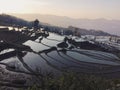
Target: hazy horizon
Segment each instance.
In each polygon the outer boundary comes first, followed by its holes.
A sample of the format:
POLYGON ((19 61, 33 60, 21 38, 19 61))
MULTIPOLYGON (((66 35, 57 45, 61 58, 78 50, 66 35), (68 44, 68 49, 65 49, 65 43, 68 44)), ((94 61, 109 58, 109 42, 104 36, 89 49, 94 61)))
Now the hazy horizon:
MULTIPOLYGON (((79 20, 78 19, 88 19, 88 20, 96 20, 96 19, 101 19, 101 20, 104 19, 104 20, 120 20, 120 19, 104 18, 104 17, 98 17, 98 18, 81 18, 81 17, 77 17, 77 18, 74 17, 70 17, 71 16, 55 15, 55 14, 42 14, 42 13, 1 13, 1 14, 8 14, 8 15, 12 15, 18 17, 22 19, 21 17, 19 17, 19 15, 48 15, 48 16, 58 16, 58 17, 66 17, 67 18, 79 20), (18 16, 17 15, 18 15, 18 16)), ((22 18, 25 19, 25 18, 22 18)))
POLYGON ((37 18, 42 22, 48 23, 52 25, 63 26, 67 26, 71 25, 76 26, 81 28, 94 29, 106 31, 115 34, 120 35, 120 9, 119 11, 120 5, 120 0, 1 0, 0 3, 0 13, 12 14, 13 15, 18 13, 18 15, 15 16, 28 20, 33 20, 37 18), (39 16, 42 15, 56 15, 53 17, 49 17, 39 16), (39 14, 37 15, 33 15, 29 16, 29 15, 30 14, 39 14), (89 21, 83 19, 90 19, 89 21), (23 14, 23 16, 21 15, 19 15, 19 14, 23 14), (63 16, 61 17, 56 17, 58 16, 63 16), (26 14, 28 14, 28 15, 24 16, 26 14), (78 19, 82 19, 82 20, 78 20, 78 19), (97 21, 94 19, 98 19, 97 21))
POLYGON ((95 19, 100 18, 120 20, 120 12, 119 7, 120 9, 120 0, 11 0, 1 0, 0 3, 0 13, 12 13, 29 14, 40 14, 51 15, 62 16, 66 16, 71 18, 75 18, 79 19, 80 18, 95 19))
POLYGON ((41 23, 50 24, 50 25, 64 27, 73 26, 86 29, 91 30, 91 29, 100 30, 113 34, 118 35, 120 36, 120 20, 113 20, 101 18, 97 19, 76 19, 68 17, 64 16, 66 17, 61 16, 63 17, 55 15, 36 14, 17 14, 13 13, 15 14, 9 14, 15 16, 16 16, 23 19, 30 21, 35 21, 33 20, 38 19, 41 23))

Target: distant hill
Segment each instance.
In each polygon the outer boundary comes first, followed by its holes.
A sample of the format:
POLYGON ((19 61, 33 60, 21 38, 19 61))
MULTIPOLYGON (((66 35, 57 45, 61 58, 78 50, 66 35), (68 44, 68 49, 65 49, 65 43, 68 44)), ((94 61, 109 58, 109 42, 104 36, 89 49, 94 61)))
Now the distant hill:
POLYGON ((0 25, 9 26, 14 26, 12 25, 17 26, 19 25, 20 26, 27 26, 31 23, 27 21, 20 18, 15 17, 10 15, 4 14, 0 14, 0 25))
MULTIPOLYGON (((74 25, 70 26, 69 26, 65 28, 65 26, 63 27, 58 26, 54 26, 54 24, 51 25, 47 23, 42 23, 41 19, 40 22, 40 24, 44 27, 46 28, 46 26, 48 30, 53 30, 55 32, 61 32, 59 31, 64 30, 66 34, 75 33, 73 32, 78 31, 76 32, 82 35, 90 35, 105 36, 114 36, 116 35, 110 34, 108 33, 100 30, 90 29, 81 28, 73 26, 74 25)), ((7 25, 11 26, 14 25, 19 26, 17 25, 22 26, 30 26, 31 27, 33 23, 32 20, 33 22, 36 18, 34 17, 33 21, 32 18, 31 21, 27 21, 27 20, 28 19, 24 20, 26 18, 20 19, 23 17, 18 16, 14 16, 5 14, 1 14, 0 17, 0 25, 7 25)), ((59 20, 61 19, 62 21, 62 18, 68 18, 66 17, 60 17, 59 20)), ((54 20, 54 16, 52 21, 54 22, 57 20, 54 20)), ((48 19, 50 18, 49 16, 48 19)), ((56 17, 58 17, 57 15, 56 17)), ((69 21, 68 22, 69 24, 69 21)))
POLYGON ((99 19, 75 19, 67 17, 60 16, 50 15, 33 14, 32 14, 11 14, 17 16, 26 20, 30 20, 29 21, 33 20, 37 18, 42 22, 48 23, 52 25, 60 26, 64 27, 73 26, 81 28, 85 28, 89 30, 92 29, 98 30, 102 30, 109 33, 113 34, 118 35, 120 36, 120 20, 115 20, 99 19))
POLYGON ((75 32, 76 30, 76 32, 81 34, 82 35, 89 35, 102 36, 116 36, 103 31, 98 31, 90 29, 92 30, 89 30, 81 28, 73 27, 74 26, 69 26, 68 29, 74 31, 75 32))

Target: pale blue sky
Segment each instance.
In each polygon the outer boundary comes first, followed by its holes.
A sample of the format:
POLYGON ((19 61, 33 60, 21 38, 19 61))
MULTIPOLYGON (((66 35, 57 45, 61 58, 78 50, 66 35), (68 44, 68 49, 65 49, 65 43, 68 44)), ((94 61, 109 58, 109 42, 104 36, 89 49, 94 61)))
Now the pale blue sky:
POLYGON ((0 12, 3 13, 32 13, 49 14, 63 16, 67 16, 75 18, 88 18, 92 19, 99 18, 116 19, 120 19, 120 9, 119 11, 120 5, 120 0, 1 0, 0 3, 0 12))

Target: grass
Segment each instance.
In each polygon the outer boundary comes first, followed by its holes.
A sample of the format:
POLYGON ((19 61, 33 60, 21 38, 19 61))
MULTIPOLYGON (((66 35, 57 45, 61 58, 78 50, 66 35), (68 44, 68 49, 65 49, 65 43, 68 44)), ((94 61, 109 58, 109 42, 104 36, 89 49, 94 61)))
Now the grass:
POLYGON ((38 83, 34 85, 33 86, 28 88, 27 90, 120 90, 119 83, 120 85, 120 79, 108 79, 106 78, 93 75, 78 74, 72 73, 68 73, 66 74, 66 73, 64 74, 59 77, 49 76, 45 76, 47 77, 43 78, 42 82, 38 83), (42 85, 40 84, 41 83, 42 83, 42 85))

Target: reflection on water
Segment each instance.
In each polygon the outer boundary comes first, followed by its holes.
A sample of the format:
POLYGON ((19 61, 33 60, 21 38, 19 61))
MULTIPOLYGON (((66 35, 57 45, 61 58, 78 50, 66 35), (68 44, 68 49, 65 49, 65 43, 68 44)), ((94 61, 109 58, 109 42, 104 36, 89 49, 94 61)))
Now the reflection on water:
MULTIPOLYGON (((12 26, 0 26, 0 28, 8 28, 9 30, 13 30, 13 28, 12 26)), ((18 28, 14 28, 17 32, 18 30, 18 28)))
POLYGON ((13 69, 20 71, 29 71, 24 67, 23 66, 23 65, 19 60, 17 57, 11 57, 13 58, 6 59, 2 61, 1 62, 9 64, 9 65, 11 68, 16 67, 13 69))
MULTIPOLYGON (((9 49, 9 53, 10 52, 14 51, 16 52, 14 53, 16 54, 11 54, 15 56, 13 57, 7 59, 7 58, 0 62, 10 65, 11 66, 12 66, 19 71, 31 72, 35 72, 39 69, 40 70, 44 73, 45 72, 53 72, 58 73, 65 70, 70 70, 79 72, 94 73, 99 73, 97 72, 101 70, 101 72, 105 73, 107 69, 110 73, 111 72, 115 69, 117 69, 113 67, 115 66, 115 67, 120 65, 120 62, 118 57, 110 53, 102 52, 103 51, 85 50, 76 48, 72 49, 65 48, 61 50, 61 49, 57 47, 57 44, 64 41, 65 36, 60 36, 56 34, 50 33, 48 37, 46 38, 42 37, 44 38, 40 41, 39 42, 40 38, 33 40, 28 40, 24 43, 22 44, 29 46, 30 46, 33 51, 20 52, 14 50, 9 49), (113 69, 109 69, 112 65, 113 69), (24 53, 26 54, 23 54, 24 53)), ((76 39, 79 41, 84 42, 84 40, 82 39, 76 39)), ((4 53, 0 53, 1 54, 7 53, 5 51, 4 53)), ((70 45, 67 41, 67 43, 70 47, 70 45)), ((117 70, 119 71, 118 68, 117 70)))
POLYGON ((6 26, 0 26, 0 28, 6 28, 6 26))
MULTIPOLYGON (((99 60, 101 58, 96 59, 98 58, 95 59, 91 57, 87 56, 86 55, 73 52, 68 51, 67 54, 72 57, 80 61, 88 62, 95 63, 103 64, 116 65, 120 65, 119 63, 111 62, 112 61, 107 61, 103 59, 99 60)), ((99 55, 100 55, 100 54, 99 53, 99 55)))
POLYGON ((50 48, 46 46, 39 43, 34 42, 29 40, 30 41, 25 42, 24 45, 26 45, 30 46, 33 50, 37 52, 40 51, 45 50, 43 49, 48 49, 50 48))
POLYGON ((55 39, 61 41, 63 40, 65 36, 57 35, 53 33, 49 33, 51 34, 47 37, 50 39, 55 39))

